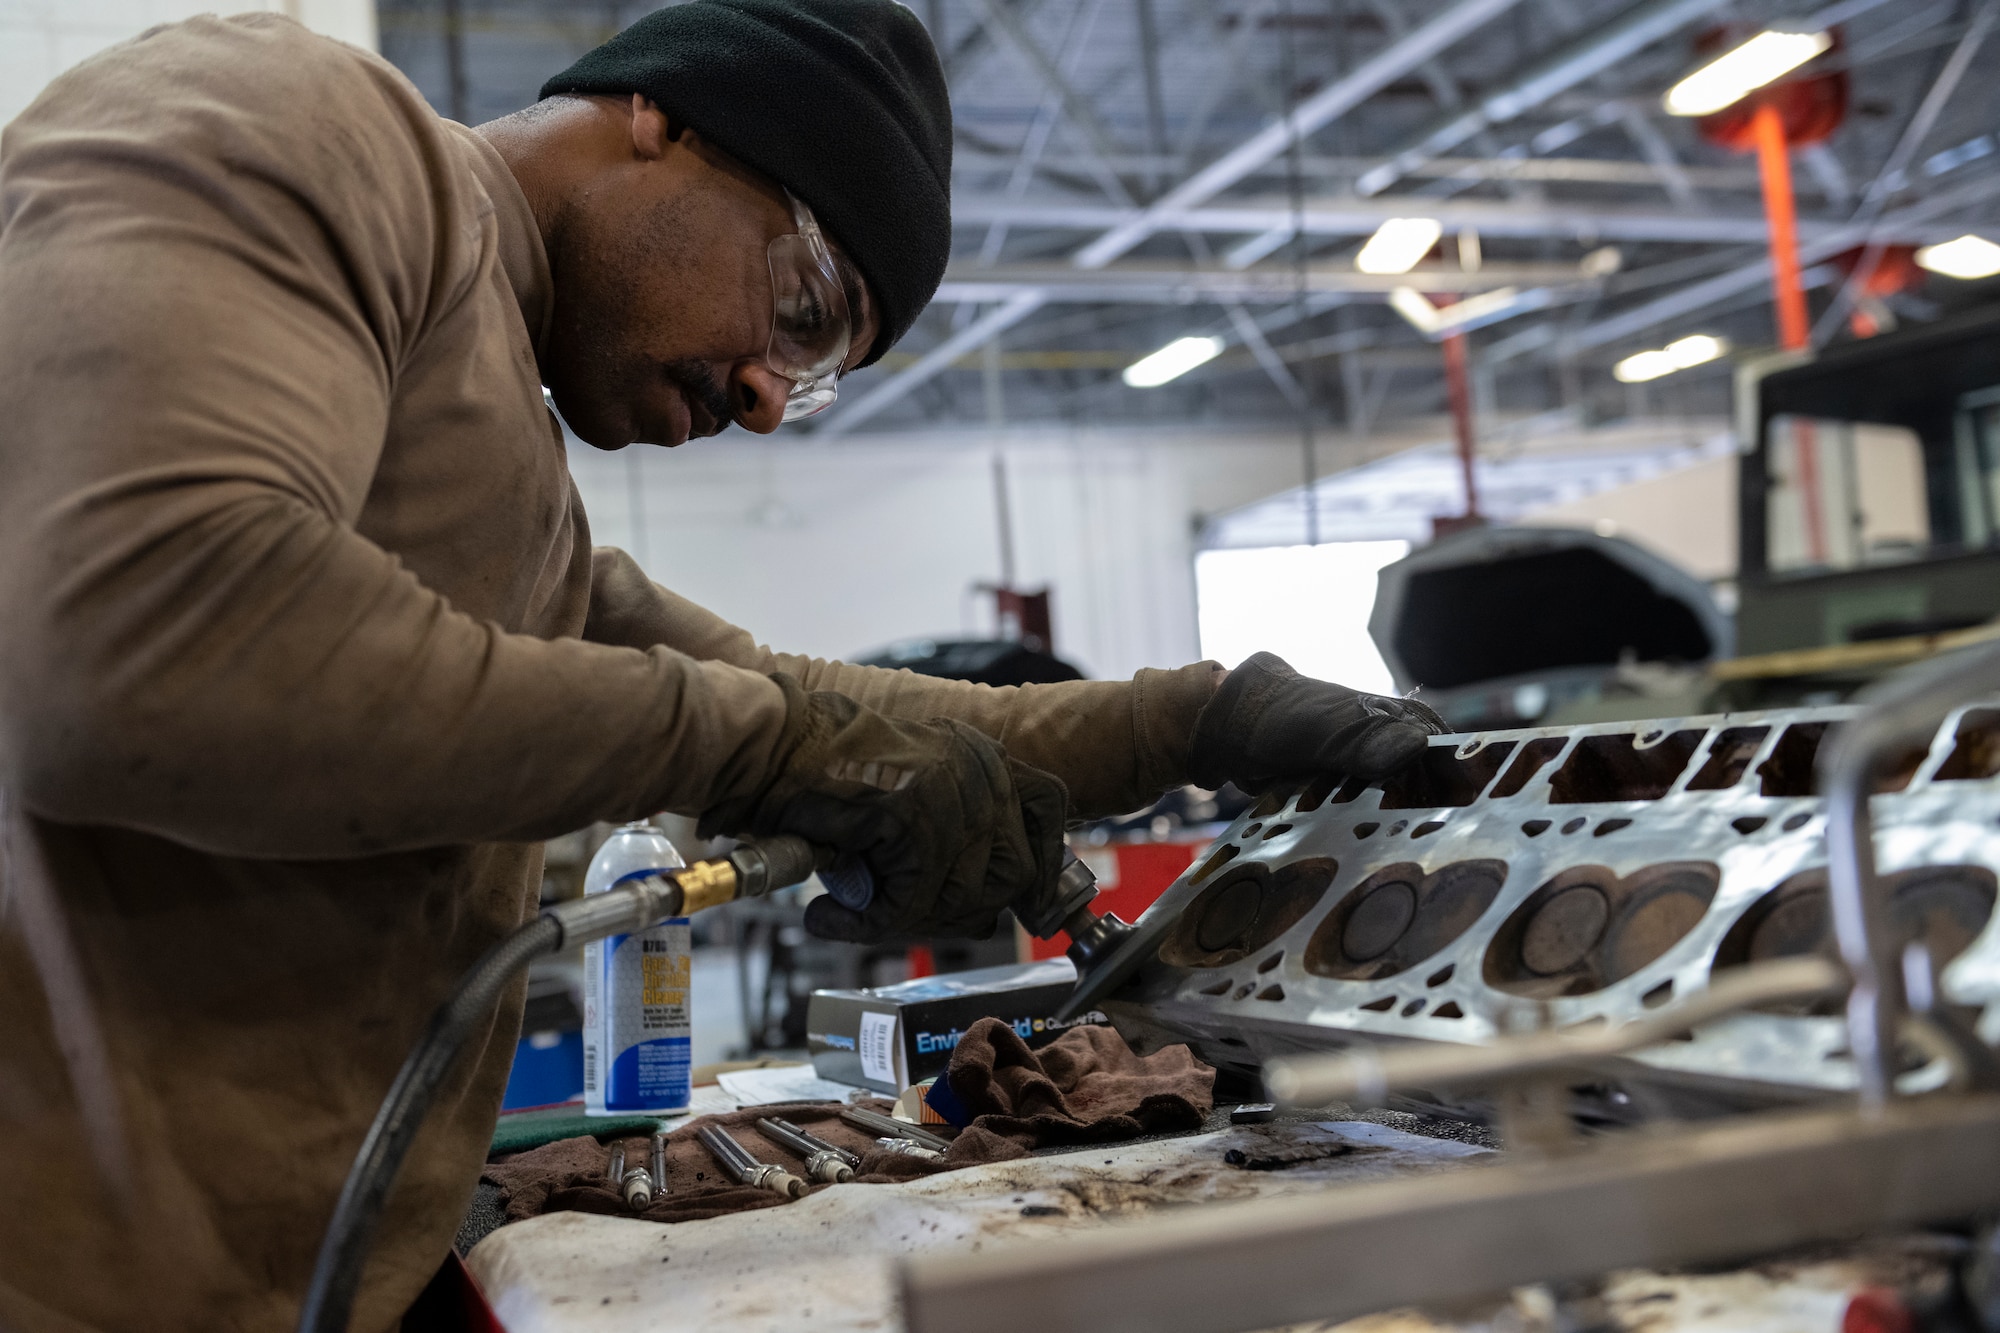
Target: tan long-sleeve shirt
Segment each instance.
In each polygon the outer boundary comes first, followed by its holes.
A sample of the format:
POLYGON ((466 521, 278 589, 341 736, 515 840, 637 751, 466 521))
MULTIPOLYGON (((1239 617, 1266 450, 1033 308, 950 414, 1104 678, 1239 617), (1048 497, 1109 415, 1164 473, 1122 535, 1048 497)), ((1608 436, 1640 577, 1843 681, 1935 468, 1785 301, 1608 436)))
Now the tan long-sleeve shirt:
MULTIPOLYGON (((0 136, 0 991, 0 1330, 289 1328, 341 1178, 382 1095, 428 1014, 470 962, 533 911, 541 839, 591 821, 703 808, 763 778, 784 716, 777 669, 899 715, 962 717, 1068 781, 1081 813, 1130 810, 1181 777, 1191 720, 1213 687, 1206 665, 1124 681, 995 690, 772 654, 743 632, 651 583, 619 552, 594 552, 536 369, 551 279, 527 200, 486 141, 437 117, 389 64, 272 16, 168 26, 92 59, 57 81, 0 136)), ((518 988, 441 1097, 390 1205, 355 1327, 387 1327, 437 1266, 476 1178, 518 1033, 518 988)))

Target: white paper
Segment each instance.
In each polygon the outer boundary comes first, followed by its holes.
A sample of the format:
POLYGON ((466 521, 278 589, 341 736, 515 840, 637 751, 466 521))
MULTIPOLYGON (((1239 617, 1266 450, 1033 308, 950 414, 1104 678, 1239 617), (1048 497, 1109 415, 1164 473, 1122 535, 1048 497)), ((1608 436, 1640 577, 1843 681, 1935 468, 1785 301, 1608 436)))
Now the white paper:
POLYGON ((723 1072, 717 1075, 719 1086, 741 1106, 820 1101, 844 1102, 855 1086, 819 1078, 810 1064, 723 1072))
POLYGON ((735 1098, 717 1083, 697 1085, 691 1091, 689 1110, 682 1115, 660 1118, 659 1126, 670 1132, 685 1126, 700 1116, 730 1113, 738 1109, 735 1098))
POLYGON ((725 1114, 736 1109, 734 1098, 718 1084, 703 1084, 694 1088, 691 1095, 689 1117, 711 1114, 725 1114))
POLYGON ((902 1086, 897 1074, 897 1048, 899 1044, 899 1020, 896 1014, 865 1010, 861 1015, 858 1041, 861 1066, 864 1078, 902 1086))

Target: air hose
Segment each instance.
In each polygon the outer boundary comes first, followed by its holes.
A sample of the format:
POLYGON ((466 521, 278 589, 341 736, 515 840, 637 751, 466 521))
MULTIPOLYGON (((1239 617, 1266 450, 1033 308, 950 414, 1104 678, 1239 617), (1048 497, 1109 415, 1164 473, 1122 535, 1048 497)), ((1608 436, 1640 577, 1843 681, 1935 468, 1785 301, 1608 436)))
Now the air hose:
POLYGON ((502 989, 535 958, 590 941, 633 932, 739 898, 756 897, 804 880, 815 868, 815 851, 803 838, 783 834, 760 842, 741 844, 727 856, 631 881, 613 890, 553 905, 484 954, 435 1013, 393 1082, 350 1169, 323 1240, 297 1326, 301 1333, 344 1333, 384 1206, 410 1147, 469 1036, 487 1022, 502 989))

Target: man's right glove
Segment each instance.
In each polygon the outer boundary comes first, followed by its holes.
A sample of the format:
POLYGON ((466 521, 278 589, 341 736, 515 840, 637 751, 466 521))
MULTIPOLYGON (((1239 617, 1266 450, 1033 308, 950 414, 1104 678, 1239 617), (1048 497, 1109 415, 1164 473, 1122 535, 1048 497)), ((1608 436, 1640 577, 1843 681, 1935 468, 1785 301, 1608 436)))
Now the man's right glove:
POLYGON ((712 807, 700 818, 699 833, 762 836, 784 832, 861 858, 873 875, 876 891, 865 910, 855 913, 824 896, 810 903, 805 924, 815 936, 869 943, 910 936, 991 937, 1001 908, 1017 904, 1028 910, 1055 893, 1068 795, 1060 780, 1008 757, 1001 745, 964 723, 945 720, 919 722, 886 717, 834 692, 808 693, 787 674, 772 677, 786 693, 789 715, 779 766, 756 793, 712 807))
POLYGON ((1188 772, 1193 783, 1213 789, 1231 781, 1252 796, 1331 773, 1370 779, 1386 776, 1414 760, 1426 748, 1428 736, 1451 730, 1436 712, 1416 700, 1368 694, 1301 675, 1274 654, 1259 652, 1233 669, 1198 715, 1191 740, 1188 772))

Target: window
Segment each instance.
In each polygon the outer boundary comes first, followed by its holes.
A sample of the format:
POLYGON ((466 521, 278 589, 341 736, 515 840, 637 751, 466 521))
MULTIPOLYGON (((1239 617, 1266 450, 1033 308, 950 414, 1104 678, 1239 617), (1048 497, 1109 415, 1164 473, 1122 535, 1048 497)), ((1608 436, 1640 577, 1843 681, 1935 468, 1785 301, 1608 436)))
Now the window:
POLYGON ((1892 398, 1867 377, 1856 377, 1881 414, 1898 420, 1862 420, 1835 415, 1779 413, 1769 418, 1765 431, 1767 567, 1774 573, 1833 571, 1878 566, 2000 546, 2000 385, 1959 394, 1911 392, 1892 398))
POLYGON ((1408 541, 1371 541, 1285 547, 1206 550, 1197 554, 1195 568, 1201 654, 1233 667, 1256 650, 1274 651, 1303 673, 1370 692, 1396 693, 1387 667, 1367 630, 1374 602, 1378 570, 1409 553, 1408 541))
MULTIPOLYGON (((1976 482, 1968 496, 1969 508, 1976 511, 1978 522, 1983 531, 1983 544, 1993 544, 2000 536, 2000 479, 2000 385, 1962 395, 1955 416, 1955 448, 1957 471, 1976 482)), ((1973 526, 1968 515, 1968 528, 1973 526)))
POLYGON ((1915 431, 1905 426, 1789 415, 1774 416, 1769 426, 1767 513, 1769 564, 1773 571, 1851 568, 1913 560, 1925 554, 1932 544, 1923 444, 1915 431))

